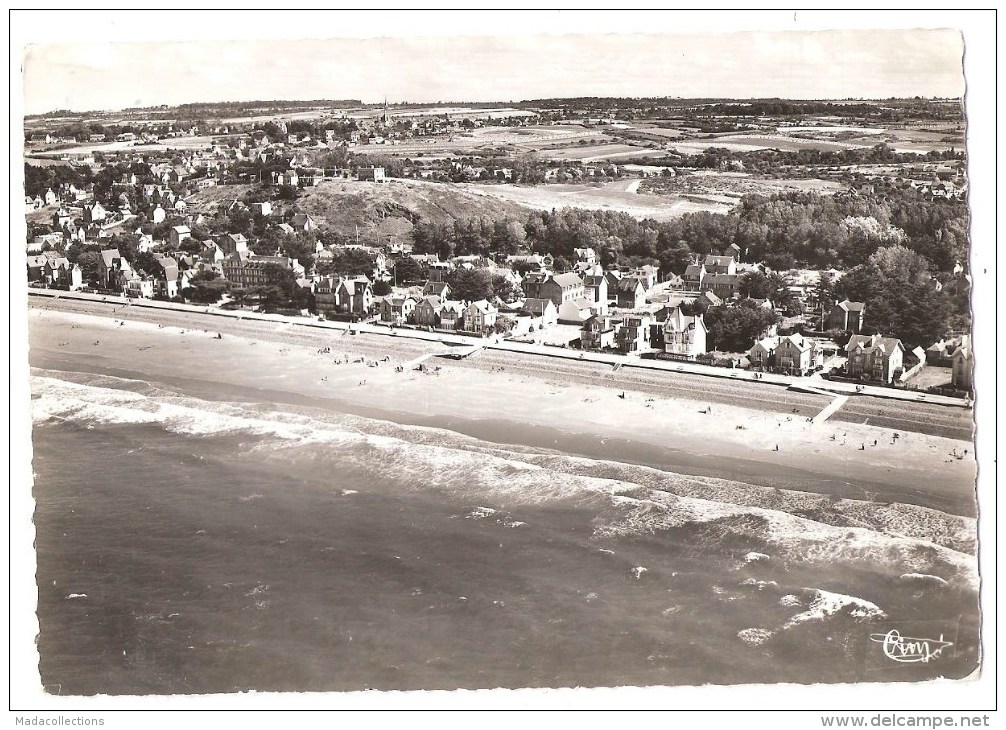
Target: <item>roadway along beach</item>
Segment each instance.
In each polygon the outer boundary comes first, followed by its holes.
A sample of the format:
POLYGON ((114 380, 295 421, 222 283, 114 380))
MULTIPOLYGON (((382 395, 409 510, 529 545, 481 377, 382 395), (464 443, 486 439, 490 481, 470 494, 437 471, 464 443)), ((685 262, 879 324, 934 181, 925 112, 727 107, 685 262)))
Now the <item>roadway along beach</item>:
POLYGON ((538 444, 549 434, 575 436, 568 441, 583 454, 620 459, 616 448, 598 450, 599 443, 621 441, 676 455, 672 466, 718 476, 786 478, 796 484, 807 479, 815 490, 860 497, 876 491, 880 500, 909 502, 961 514, 973 514, 975 466, 971 441, 931 435, 934 430, 959 436, 969 428, 970 410, 857 397, 823 425, 806 422, 829 403, 828 397, 787 391, 780 387, 683 374, 613 371, 610 367, 513 353, 482 352, 463 362, 435 357, 425 360, 432 373, 396 372, 396 367, 445 348, 432 343, 398 337, 334 332, 186 313, 65 300, 31 302, 31 363, 33 367, 89 371, 153 380, 172 380, 198 386, 201 396, 224 400, 235 397, 309 405, 353 407, 400 421, 445 423, 464 432, 492 419, 534 427, 538 444), (917 423, 931 434, 910 432, 917 423), (897 440, 887 423, 900 430, 897 440))

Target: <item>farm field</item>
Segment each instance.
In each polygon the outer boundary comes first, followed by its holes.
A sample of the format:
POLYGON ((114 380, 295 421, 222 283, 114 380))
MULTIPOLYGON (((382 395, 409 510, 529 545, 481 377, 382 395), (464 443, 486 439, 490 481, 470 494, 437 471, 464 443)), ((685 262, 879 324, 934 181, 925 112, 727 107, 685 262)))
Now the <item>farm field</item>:
POLYGON ((674 195, 641 195, 633 191, 639 187, 639 180, 619 180, 596 185, 572 184, 555 184, 526 187, 511 185, 482 185, 466 184, 461 186, 468 192, 483 197, 506 201, 539 210, 548 210, 571 207, 593 210, 607 210, 626 213, 638 219, 651 218, 657 220, 669 220, 691 212, 705 211, 725 214, 733 207, 734 201, 724 199, 693 200, 674 195))
POLYGON ((540 156, 555 160, 593 162, 628 156, 645 156, 657 154, 665 154, 660 150, 653 150, 648 148, 625 144, 609 143, 610 144, 574 146, 552 150, 542 150, 540 156))
POLYGON ((809 179, 782 179, 755 177, 745 173, 726 173, 713 171, 697 170, 690 174, 673 177, 654 176, 643 180, 638 191, 645 195, 678 195, 699 196, 713 200, 720 199, 731 200, 747 194, 769 195, 790 192, 814 192, 822 194, 831 194, 841 191, 845 187, 838 182, 813 178, 809 179))

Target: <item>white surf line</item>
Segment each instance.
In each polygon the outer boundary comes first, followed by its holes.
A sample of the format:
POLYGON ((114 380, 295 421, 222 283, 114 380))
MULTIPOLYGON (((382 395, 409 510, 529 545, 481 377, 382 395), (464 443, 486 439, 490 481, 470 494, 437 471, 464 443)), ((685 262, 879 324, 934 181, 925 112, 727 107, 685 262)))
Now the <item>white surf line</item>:
POLYGON ((834 400, 815 416, 812 418, 812 423, 817 424, 822 423, 841 408, 848 400, 850 396, 844 395, 839 395, 834 398, 834 400))

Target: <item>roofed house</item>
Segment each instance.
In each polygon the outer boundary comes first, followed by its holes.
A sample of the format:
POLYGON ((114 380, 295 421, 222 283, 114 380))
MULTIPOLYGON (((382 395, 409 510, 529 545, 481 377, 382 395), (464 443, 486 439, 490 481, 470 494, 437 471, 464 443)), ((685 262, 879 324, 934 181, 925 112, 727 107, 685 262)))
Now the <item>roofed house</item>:
POLYGON ((610 349, 614 347, 615 329, 611 316, 601 315, 591 315, 581 326, 581 347, 585 350, 597 350, 610 349))
POLYGON ((403 324, 407 322, 411 319, 417 303, 415 299, 410 296, 400 297, 392 296, 388 296, 381 301, 380 310, 380 320, 386 322, 391 322, 397 324, 403 324))
POLYGON ((248 242, 245 236, 239 233, 234 234, 229 233, 219 237, 216 242, 220 249, 224 254, 229 256, 239 252, 244 252, 248 251, 248 242))
POLYGON ((647 315, 639 315, 633 314, 623 318, 620 325, 616 325, 615 338, 615 349, 624 354, 638 352, 647 348, 650 341, 650 330, 651 318, 647 315))
POLYGON ((799 334, 793 334, 780 338, 774 354, 774 370, 793 375, 806 375, 823 362, 823 355, 815 340, 804 337, 799 334))
POLYGON ((169 232, 169 242, 172 247, 177 247, 185 240, 192 237, 190 227, 182 225, 183 226, 173 226, 169 232))
POLYGON ((619 308, 634 309, 641 307, 645 302, 645 288, 641 280, 634 276, 629 277, 624 277, 619 281, 615 292, 616 304, 619 308))
POLYGON ((441 300, 445 300, 449 298, 451 293, 451 286, 445 282, 426 281, 422 289, 423 296, 436 296, 441 300))
POLYGON ((368 313, 373 301, 373 291, 372 284, 367 276, 359 276, 349 279, 341 279, 337 292, 338 301, 337 306, 340 311, 353 314, 364 315, 368 313))
POLYGON ((307 232, 311 232, 317 229, 317 223, 308 213, 298 212, 290 219, 290 224, 295 230, 307 232))
POLYGON ((825 325, 825 330, 835 330, 850 331, 857 334, 862 331, 865 312, 865 304, 861 302, 853 302, 846 300, 836 304, 826 318, 825 325))
POLYGON ((155 254, 153 255, 161 270, 155 274, 155 281, 154 286, 157 293, 168 298, 172 298, 178 295, 179 273, 179 264, 173 257, 161 254, 155 254))
POLYGON ((439 296, 433 295, 428 295, 421 298, 416 305, 412 314, 412 322, 418 326, 436 328, 440 322, 440 313, 443 308, 442 300, 439 296))
POLYGON ((541 286, 549 279, 550 275, 547 271, 533 271, 525 274, 520 285, 526 298, 540 298, 540 292, 541 286))
POLYGON ((607 279, 603 273, 589 273, 584 276, 584 298, 591 302, 601 314, 606 314, 609 300, 607 279))
POLYGON ((735 273, 731 274, 727 273, 709 273, 703 279, 701 287, 705 291, 712 291, 715 295, 721 299, 731 299, 738 295, 740 283, 742 277, 735 273))
POLYGON ((681 311, 680 307, 676 307, 668 316, 663 325, 664 353, 677 359, 695 360, 697 356, 706 353, 707 345, 707 329, 701 314, 692 316, 684 315, 681 311))
POLYGON ((440 329, 451 330, 461 329, 465 307, 464 302, 457 300, 443 300, 439 315, 439 322, 436 326, 440 329))
POLYGON ((462 320, 462 330, 485 335, 492 331, 498 317, 498 309, 486 300, 479 300, 468 305, 464 310, 462 320))
POLYGON ((694 263, 687 266, 682 278, 685 289, 691 291, 698 291, 702 290, 702 286, 706 276, 707 272, 703 264, 699 263, 694 263))
POLYGON ((973 356, 968 336, 966 334, 962 339, 962 344, 956 348, 951 356, 952 366, 952 385, 961 390, 971 390, 973 387, 973 356))
POLYGON ((707 273, 714 274, 737 274, 736 262, 732 256, 707 255, 703 261, 703 265, 707 273))
POLYGON ((747 355, 752 369, 760 371, 768 370, 772 367, 774 360, 774 354, 779 342, 779 337, 766 337, 756 342, 752 348, 748 351, 747 355))
POLYGON ((525 300, 521 308, 522 312, 537 320, 536 324, 547 327, 556 324, 558 319, 558 309, 551 299, 530 298, 525 300))
POLYGON ((872 336, 853 335, 845 347, 847 355, 847 373, 851 376, 886 383, 892 382, 903 366, 905 349, 900 339, 876 334, 872 336))
POLYGON ((542 283, 538 290, 537 294, 534 298, 550 299, 558 309, 565 302, 583 299, 585 293, 583 280, 576 273, 565 273, 552 276, 542 283))
POLYGON ((128 279, 132 274, 132 270, 128 263, 121 255, 117 248, 113 248, 100 251, 101 261, 100 259, 101 282, 101 287, 112 289, 120 289, 120 284, 119 279, 124 276, 128 279))

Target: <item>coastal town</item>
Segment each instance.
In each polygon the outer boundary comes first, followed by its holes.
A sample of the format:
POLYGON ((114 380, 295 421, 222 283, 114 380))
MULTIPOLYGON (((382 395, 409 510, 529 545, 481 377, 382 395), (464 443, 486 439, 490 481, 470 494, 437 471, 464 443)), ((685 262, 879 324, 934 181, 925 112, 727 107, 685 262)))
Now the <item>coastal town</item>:
MULTIPOLYGON (((886 144, 831 149, 857 132, 852 124, 840 135, 817 120, 780 139, 807 143, 798 151, 774 151, 789 162, 786 178, 842 185, 821 193, 764 189, 757 195, 723 190, 687 201, 733 200, 743 212, 767 206, 839 208, 830 227, 821 220, 777 220, 780 230, 759 241, 741 227, 731 233, 711 217, 728 220, 739 214, 699 209, 662 222, 609 208, 572 207, 540 211, 506 202, 497 212, 485 197, 500 189, 534 192, 578 181, 587 194, 616 185, 641 199, 659 197, 669 183, 718 176, 727 183, 774 184, 773 176, 741 173, 764 161, 766 151, 733 152, 719 135, 698 155, 681 152, 681 140, 711 127, 705 113, 734 138, 772 128, 785 131, 778 109, 767 105, 760 117, 722 102, 673 110, 694 120, 678 134, 595 163, 568 155, 587 139, 630 134, 661 114, 621 99, 606 105, 581 100, 516 108, 460 109, 412 108, 332 109, 217 122, 33 120, 26 141, 27 277, 31 293, 50 290, 190 305, 209 312, 268 312, 301 323, 318 321, 361 325, 405 337, 414 332, 554 349, 556 356, 605 354, 632 364, 679 363, 724 376, 787 376, 787 382, 883 388, 892 397, 970 402, 973 366, 969 329, 967 258, 953 216, 966 209, 962 154, 954 150, 896 151, 886 144), (943 221, 932 243, 913 238, 894 222, 912 209, 943 221), (467 212, 445 220, 418 210, 417 197, 452 194, 467 212), (537 151, 498 145, 503 140, 529 138, 564 145, 537 151), (771 245, 796 224, 810 240, 771 245), (479 131, 495 144, 485 149, 471 140, 479 131), (636 153, 646 165, 615 162, 636 153), (861 164, 826 165, 836 155, 861 164), (906 210, 884 211, 882 201, 893 201, 906 210), (356 204, 369 218, 346 214, 356 204)), ((892 112, 915 115, 945 129, 953 108, 933 103, 892 112)), ((863 104, 846 114, 892 117, 891 107, 863 104)))
MULTIPOLYGON (((682 31, 673 12, 654 13, 653 28, 630 34, 612 23, 585 34, 504 33, 472 21, 472 34, 396 36, 388 21, 420 15, 359 12, 372 25, 351 36, 351 13, 242 13, 241 21, 319 19, 287 40, 229 39, 230 30, 173 10, 135 16, 168 32, 208 32, 207 38, 107 42, 85 12, 59 11, 60 20, 81 19, 74 42, 32 43, 23 49, 22 180, 16 182, 13 298, 26 302, 22 400, 27 423, 14 423, 12 499, 29 530, 11 533, 13 552, 31 555, 12 591, 34 599, 13 634, 29 656, 20 684, 48 699, 209 700, 216 696, 267 703, 337 693, 363 698, 431 692, 491 700, 468 690, 739 689, 837 685, 969 684, 986 669, 988 572, 977 558, 993 529, 983 495, 995 468, 983 422, 988 318, 980 300, 996 270, 988 258, 985 153, 974 137, 980 93, 960 71, 977 58, 953 29, 812 30, 802 11, 779 13, 779 31, 682 31), (897 654, 932 645, 924 660, 897 654)), ((132 12, 97 14, 118 31, 132 12)), ((420 31, 455 16, 424 12, 420 31)))

